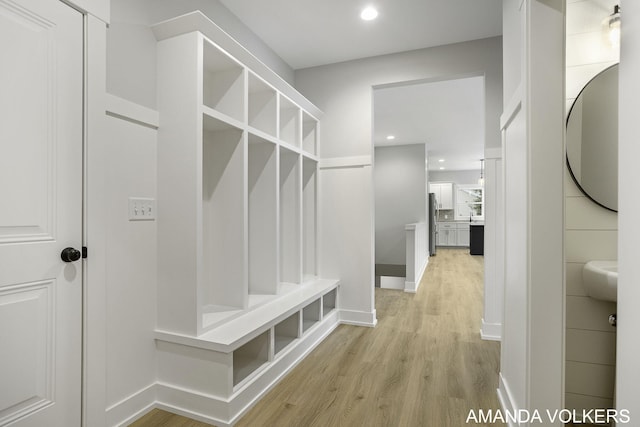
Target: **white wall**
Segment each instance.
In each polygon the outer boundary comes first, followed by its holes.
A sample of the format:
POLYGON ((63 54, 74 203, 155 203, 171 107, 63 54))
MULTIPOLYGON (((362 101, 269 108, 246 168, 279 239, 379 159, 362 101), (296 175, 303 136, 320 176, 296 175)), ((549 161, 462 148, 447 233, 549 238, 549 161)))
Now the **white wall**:
POLYGON ((322 200, 324 235, 321 244, 321 253, 326 254, 349 254, 342 258, 332 255, 322 257, 320 264, 324 276, 331 277, 327 272, 338 272, 342 281, 341 307, 357 312, 374 314, 373 298, 374 226, 371 214, 373 210, 373 178, 371 169, 372 145, 372 103, 374 87, 394 83, 447 78, 466 75, 485 75, 485 140, 486 146, 500 146, 498 119, 501 111, 502 91, 501 37, 468 42, 305 69, 296 71, 295 78, 296 88, 323 111, 321 158, 345 158, 340 168, 323 168, 320 175, 323 195, 332 195, 330 199, 324 196, 322 200), (336 192, 343 193, 351 189, 351 196, 344 197, 338 205, 334 200, 336 192))
POLYGON ((406 236, 405 225, 408 224, 426 221, 426 156, 424 144, 414 144, 401 146, 375 147, 374 189, 375 199, 375 264, 406 265, 406 236))
POLYGON ((640 238, 640 222, 637 217, 640 210, 640 200, 637 196, 637 187, 640 180, 638 162, 640 156, 638 111, 640 111, 640 82, 638 78, 640 71, 640 1, 623 1, 624 21, 622 32, 619 77, 619 239, 618 247, 619 261, 618 313, 620 320, 617 333, 618 341, 617 355, 616 400, 616 408, 630 410, 632 420, 629 426, 640 423, 640 401, 638 397, 640 389, 640 369, 638 369, 638 354, 640 354, 640 342, 637 331, 640 324, 640 311, 637 306, 640 301, 640 264, 638 260, 638 242, 640 238))
POLYGON ((502 149, 485 149, 484 175, 485 179, 485 204, 484 279, 484 302, 481 335, 483 339, 492 340, 500 340, 502 336, 502 326, 504 306, 504 213, 503 198, 502 149))
MULTIPOLYGON (((114 425, 130 414, 132 401, 142 408, 153 401, 146 388, 156 382, 156 357, 154 335, 156 319, 157 253, 156 221, 128 221, 128 197, 156 198, 156 154, 157 132, 155 128, 121 118, 114 117, 111 112, 125 117, 138 110, 139 106, 110 97, 109 110, 106 120, 105 148, 103 161, 106 166, 105 223, 106 244, 105 248, 106 280, 107 352, 106 357, 107 425, 114 425)), ((146 117, 134 114, 133 120, 143 121, 146 117)), ((153 117, 155 112, 142 111, 153 117)))
MULTIPOLYGON (((582 268, 587 261, 595 259, 617 260, 617 214, 600 207, 588 199, 575 184, 567 169, 565 175, 565 194, 566 326, 565 345, 566 351, 565 406, 570 409, 613 408, 615 365, 615 354, 616 338, 615 329, 608 324, 608 315, 616 311, 616 304, 594 300, 586 296, 582 284, 582 268)), ((604 1, 585 0, 567 2, 566 81, 567 112, 579 92, 590 79, 603 69, 618 61, 618 50, 603 40, 600 23, 603 18, 612 12, 615 0, 604 1)))
POLYGON ((289 83, 293 82, 293 70, 268 46, 225 7, 217 0, 140 0, 136 1, 124 0, 111 0, 111 22, 108 30, 107 59, 107 92, 150 108, 156 108, 156 40, 148 26, 199 9, 225 31, 289 83))
MULTIPOLYGON (((501 123, 503 134, 504 208, 505 293, 499 395, 505 409, 549 410, 561 409, 563 404, 563 332, 564 264, 563 215, 564 129, 562 92, 564 87, 564 0, 524 0, 520 2, 505 0, 503 9, 505 48, 505 83, 506 101, 501 123)), ((543 425, 560 425, 560 421, 547 420, 543 425)))

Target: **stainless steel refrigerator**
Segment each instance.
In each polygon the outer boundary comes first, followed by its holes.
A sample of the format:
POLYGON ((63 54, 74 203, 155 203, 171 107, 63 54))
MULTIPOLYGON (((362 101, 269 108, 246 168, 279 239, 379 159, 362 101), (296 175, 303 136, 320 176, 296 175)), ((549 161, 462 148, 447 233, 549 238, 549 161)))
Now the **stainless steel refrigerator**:
POLYGON ((436 198, 435 193, 428 193, 428 221, 429 243, 429 252, 432 257, 436 254, 437 228, 437 217, 438 211, 436 198))

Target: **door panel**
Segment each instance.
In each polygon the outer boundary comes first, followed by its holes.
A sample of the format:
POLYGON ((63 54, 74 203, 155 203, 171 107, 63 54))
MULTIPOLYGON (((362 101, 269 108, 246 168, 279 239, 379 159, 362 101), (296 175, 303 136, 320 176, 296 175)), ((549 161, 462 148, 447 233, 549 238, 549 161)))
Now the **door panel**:
POLYGON ((0 426, 80 426, 81 362, 82 262, 63 263, 59 253, 67 246, 80 248, 82 239, 82 192, 83 16, 58 0, 0 0, 0 95, 0 343, 0 426))

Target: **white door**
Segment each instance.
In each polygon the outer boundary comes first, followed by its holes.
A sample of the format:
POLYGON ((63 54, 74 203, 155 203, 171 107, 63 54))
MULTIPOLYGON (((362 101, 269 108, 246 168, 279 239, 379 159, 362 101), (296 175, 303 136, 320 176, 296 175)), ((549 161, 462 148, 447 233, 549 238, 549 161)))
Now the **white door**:
POLYGON ((62 262, 61 253, 67 247, 80 249, 82 241, 83 16, 78 12, 58 0, 0 0, 0 426, 25 427, 72 427, 80 425, 81 384, 82 261, 62 262))

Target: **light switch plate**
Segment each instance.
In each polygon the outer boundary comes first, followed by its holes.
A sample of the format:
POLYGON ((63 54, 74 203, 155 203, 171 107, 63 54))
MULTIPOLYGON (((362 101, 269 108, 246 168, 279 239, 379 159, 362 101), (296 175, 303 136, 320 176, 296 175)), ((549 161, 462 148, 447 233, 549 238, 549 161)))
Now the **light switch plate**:
POLYGON ((128 206, 129 210, 129 221, 152 221, 156 219, 156 200, 152 198, 148 198, 130 197, 128 206))

